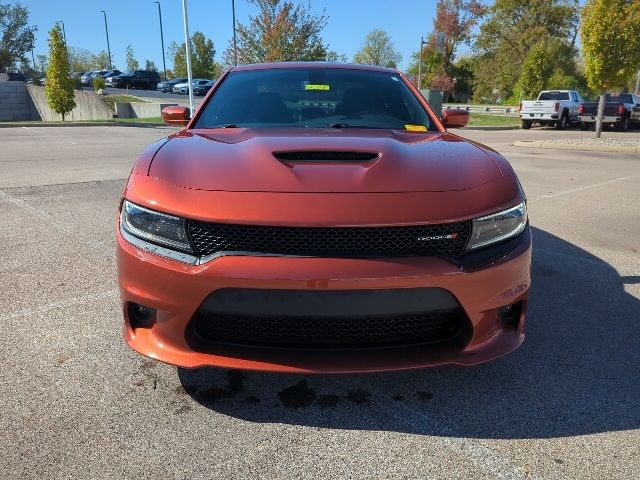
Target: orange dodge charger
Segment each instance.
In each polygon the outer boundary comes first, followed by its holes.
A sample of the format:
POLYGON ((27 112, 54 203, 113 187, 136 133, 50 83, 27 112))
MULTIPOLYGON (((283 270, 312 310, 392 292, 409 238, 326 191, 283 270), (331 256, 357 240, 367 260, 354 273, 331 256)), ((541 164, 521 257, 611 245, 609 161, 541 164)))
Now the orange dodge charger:
POLYGON ((284 63, 237 66, 228 71, 214 86, 192 118, 187 107, 168 107, 162 112, 165 122, 185 128, 150 145, 138 158, 124 192, 117 223, 117 253, 126 342, 140 354, 185 368, 208 366, 283 372, 355 372, 396 370, 448 364, 471 365, 494 359, 515 349, 522 343, 530 284, 531 239, 523 190, 510 164, 496 151, 447 132, 446 126, 462 126, 468 117, 448 110, 437 116, 413 85, 397 70, 368 66, 330 63, 284 63))

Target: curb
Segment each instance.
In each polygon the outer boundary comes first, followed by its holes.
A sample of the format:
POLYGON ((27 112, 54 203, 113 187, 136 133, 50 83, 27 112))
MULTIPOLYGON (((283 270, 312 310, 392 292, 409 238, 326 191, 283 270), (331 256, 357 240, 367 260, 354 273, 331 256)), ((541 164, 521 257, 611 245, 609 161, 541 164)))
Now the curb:
POLYGON ((466 130, 489 131, 512 130, 518 130, 522 128, 519 126, 469 126, 462 129, 466 130))
POLYGON ((0 128, 39 127, 84 127, 107 126, 143 127, 149 128, 166 127, 172 128, 171 127, 161 123, 125 122, 112 122, 107 121, 103 122, 67 122, 61 123, 35 122, 13 123, 6 123, 0 122, 0 128))
POLYGON ((609 152, 632 153, 640 153, 640 146, 636 147, 632 146, 620 146, 598 145, 585 145, 559 144, 540 141, 516 141, 512 144, 517 147, 531 148, 548 149, 570 150, 579 151, 592 151, 609 152))

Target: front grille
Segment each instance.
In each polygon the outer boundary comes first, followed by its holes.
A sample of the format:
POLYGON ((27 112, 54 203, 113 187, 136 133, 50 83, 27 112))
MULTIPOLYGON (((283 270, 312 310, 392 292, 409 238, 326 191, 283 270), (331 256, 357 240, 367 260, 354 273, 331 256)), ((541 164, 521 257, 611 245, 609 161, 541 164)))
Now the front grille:
POLYGON ((189 230, 192 241, 199 256, 207 256, 224 252, 241 252, 282 255, 325 257, 383 257, 406 256, 435 256, 458 257, 462 253, 470 233, 471 221, 415 226, 364 227, 287 227, 214 223, 191 220, 189 224, 189 230))
POLYGON ((449 311, 418 313, 408 313, 393 315, 375 315, 339 317, 241 314, 212 312, 201 310, 196 313, 192 320, 192 328, 200 339, 210 342, 251 346, 290 348, 363 348, 408 345, 441 342, 454 339, 462 333, 465 319, 459 309, 449 311))
POLYGON ((284 161, 299 161, 320 162, 325 161, 330 162, 334 161, 339 162, 353 162, 368 161, 376 159, 379 155, 378 153, 343 151, 292 151, 290 152, 274 152, 274 156, 279 160, 284 161))

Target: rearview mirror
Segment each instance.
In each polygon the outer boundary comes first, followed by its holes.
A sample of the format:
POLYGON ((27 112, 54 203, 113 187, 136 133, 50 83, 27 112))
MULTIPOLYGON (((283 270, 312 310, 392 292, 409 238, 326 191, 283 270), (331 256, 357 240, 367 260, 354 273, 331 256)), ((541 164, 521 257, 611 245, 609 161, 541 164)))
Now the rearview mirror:
POLYGON ((445 128, 460 128, 468 126, 470 116, 468 111, 461 109, 443 109, 441 113, 441 117, 445 128))
POLYGON ((165 107, 162 111, 162 118, 165 124, 169 125, 180 126, 186 126, 190 119, 190 112, 189 108, 181 106, 171 106, 165 107))

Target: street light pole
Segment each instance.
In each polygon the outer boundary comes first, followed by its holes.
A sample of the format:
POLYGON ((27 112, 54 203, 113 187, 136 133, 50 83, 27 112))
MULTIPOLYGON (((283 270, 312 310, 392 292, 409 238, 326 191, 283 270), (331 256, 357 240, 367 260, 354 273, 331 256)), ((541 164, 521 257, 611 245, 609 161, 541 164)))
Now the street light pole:
POLYGON ((234 56, 234 61, 236 67, 238 64, 237 41, 236 36, 236 27, 235 6, 235 0, 232 0, 232 7, 233 29, 233 34, 234 56))
POLYGON ((57 21, 57 23, 61 24, 63 33, 63 39, 68 58, 69 65, 69 69, 71 72, 72 68, 72 64, 70 56, 66 39, 66 35, 64 22, 60 20, 61 21, 57 21))
POLYGON ((183 12, 183 19, 185 39, 186 60, 187 64, 188 82, 189 101, 190 109, 190 115, 193 115, 194 111, 193 104, 193 78, 191 64, 191 58, 190 39, 188 25, 187 0, 182 0, 183 12))
POLYGON ((424 37, 421 36, 420 40, 419 59, 418 83, 418 89, 420 92, 422 85, 422 56, 423 46, 429 43, 424 40, 424 37))
POLYGON ((165 82, 167 80, 166 69, 165 53, 163 35, 162 17, 161 10, 161 6, 159 0, 155 2, 158 6, 159 20, 160 28, 161 42, 162 50, 163 66, 164 74, 164 78, 165 82))
POLYGON ((103 13, 104 17, 105 28, 107 44, 109 63, 109 69, 112 69, 112 65, 110 49, 109 38, 108 32, 107 19, 106 13, 104 10, 100 12, 103 13))

